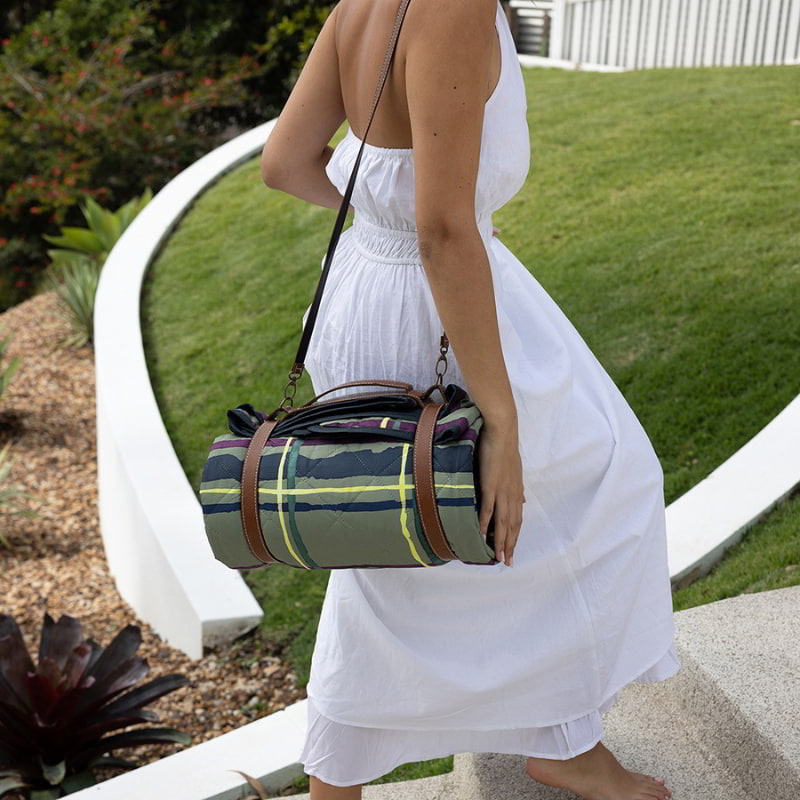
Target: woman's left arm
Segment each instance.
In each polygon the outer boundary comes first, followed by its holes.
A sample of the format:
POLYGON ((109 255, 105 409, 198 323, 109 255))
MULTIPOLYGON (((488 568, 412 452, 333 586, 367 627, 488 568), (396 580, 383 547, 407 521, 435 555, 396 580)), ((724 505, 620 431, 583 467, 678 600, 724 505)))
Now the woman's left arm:
POLYGON ((335 44, 335 28, 337 5, 327 18, 313 46, 285 105, 263 149, 261 159, 261 178, 267 186, 283 191, 320 206, 337 209, 341 204, 342 196, 326 175, 325 168, 334 150, 328 144, 346 117, 342 97, 339 75, 338 57, 335 44))

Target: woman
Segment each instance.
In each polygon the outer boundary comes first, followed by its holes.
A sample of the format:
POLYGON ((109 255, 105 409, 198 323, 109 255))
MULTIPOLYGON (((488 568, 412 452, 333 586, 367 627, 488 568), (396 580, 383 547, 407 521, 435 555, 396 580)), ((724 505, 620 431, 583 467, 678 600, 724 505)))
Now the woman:
MULTIPOLYGON (((526 181, 530 156, 525 90, 508 23, 498 0, 414 0, 408 8, 385 87, 373 120, 352 199, 354 225, 341 235, 306 361, 315 394, 346 381, 384 377, 430 387, 443 328, 451 343, 446 381, 464 385, 484 415, 480 463, 483 493, 479 519, 483 533, 494 514, 498 564, 489 567, 452 562, 434 569, 353 569, 332 571, 319 623, 308 688, 308 733, 300 760, 310 775, 312 800, 359 799, 362 785, 401 764, 465 751, 526 754, 528 774, 537 781, 570 789, 590 800, 664 800, 671 795, 663 780, 626 770, 602 744, 602 716, 628 682, 664 680, 677 672, 664 522, 663 473, 650 441, 627 403, 573 326, 526 268, 492 234, 491 214, 511 199, 526 181)), ((263 151, 261 176, 267 185, 329 208, 338 208, 357 153, 400 0, 341 0, 330 14, 263 151), (327 143, 346 118, 350 130, 333 151, 327 143)))

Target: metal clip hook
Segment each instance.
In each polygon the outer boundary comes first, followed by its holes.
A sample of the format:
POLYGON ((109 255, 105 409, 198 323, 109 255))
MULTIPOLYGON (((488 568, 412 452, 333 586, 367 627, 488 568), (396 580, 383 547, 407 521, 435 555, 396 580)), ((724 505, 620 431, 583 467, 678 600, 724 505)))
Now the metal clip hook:
POLYGON ((293 407, 293 400, 295 396, 297 388, 296 381, 302 376, 303 368, 301 365, 297 370, 297 365, 295 364, 288 374, 289 380, 284 389, 284 397, 281 406, 288 405, 289 407, 293 407))
POLYGON ((440 354, 436 362, 435 371, 437 378, 436 382, 441 388, 443 385, 443 378, 447 368, 447 361, 446 356, 449 346, 449 341, 445 333, 443 333, 440 340, 440 354), (440 363, 443 363, 443 368, 441 372, 439 370, 440 363))

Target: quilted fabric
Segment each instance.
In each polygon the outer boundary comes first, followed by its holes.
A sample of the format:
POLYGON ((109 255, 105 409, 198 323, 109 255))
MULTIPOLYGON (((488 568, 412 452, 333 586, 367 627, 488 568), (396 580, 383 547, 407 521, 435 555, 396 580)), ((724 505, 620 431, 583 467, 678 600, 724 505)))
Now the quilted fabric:
MULTIPOLYGON (((418 508, 413 469, 414 439, 421 409, 411 398, 386 395, 380 398, 343 398, 332 403, 301 408, 278 422, 264 447, 259 468, 259 506, 263 537, 267 548, 280 563, 300 569, 360 567, 429 567, 447 563, 435 555, 425 536, 418 508)), ((434 490, 442 526, 451 548, 459 559, 470 564, 494 564, 491 531, 486 539, 480 534, 478 522, 479 494, 473 475, 482 416, 462 388, 452 384, 445 389, 446 403, 435 426, 433 450, 434 490)), ((238 570, 263 565, 249 549, 242 530, 240 491, 243 465, 250 441, 265 415, 244 404, 228 413, 231 433, 216 437, 206 462, 200 493, 207 534, 216 559, 238 570)))

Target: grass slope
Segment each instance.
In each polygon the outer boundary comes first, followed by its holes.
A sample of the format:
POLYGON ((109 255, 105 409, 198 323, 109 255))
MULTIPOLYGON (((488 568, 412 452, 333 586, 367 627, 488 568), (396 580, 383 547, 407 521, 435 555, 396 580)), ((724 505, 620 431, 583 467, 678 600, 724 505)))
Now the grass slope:
MULTIPOLYGON (((665 468, 665 501, 673 501, 744 444, 796 395, 800 389, 800 182, 797 67, 738 67, 639 71, 619 75, 525 69, 532 151, 532 168, 524 189, 493 217, 501 239, 546 288, 598 356, 643 423, 665 468)), ((196 202, 151 268, 143 294, 143 326, 148 364, 163 417, 192 484, 198 486, 209 443, 225 429, 225 410, 246 401, 268 412, 278 405, 299 342, 301 315, 311 300, 335 213, 262 186, 257 158, 228 175, 196 202)), ((675 594, 676 609, 737 593, 799 582, 797 545, 800 503, 793 501, 755 528, 712 574, 675 594)), ((304 683, 328 573, 272 568, 247 575, 266 612, 263 634, 283 645, 304 683)), ((310 382, 304 375, 297 397, 301 401, 311 397, 310 382)))

